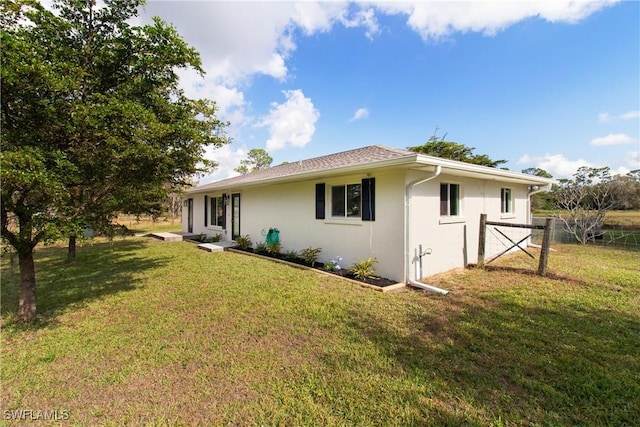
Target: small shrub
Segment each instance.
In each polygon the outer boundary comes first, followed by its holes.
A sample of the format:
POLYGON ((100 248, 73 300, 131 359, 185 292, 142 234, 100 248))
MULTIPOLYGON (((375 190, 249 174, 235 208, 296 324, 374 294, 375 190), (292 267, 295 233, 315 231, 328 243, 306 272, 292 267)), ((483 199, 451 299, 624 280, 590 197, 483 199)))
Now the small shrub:
POLYGON ((272 255, 275 255, 280 253, 282 246, 280 242, 274 242, 272 243, 268 243, 267 246, 267 252, 272 255))
POLYGON ((348 269, 357 279, 361 280, 366 281, 374 276, 375 272, 374 266, 377 262, 377 259, 375 257, 371 257, 366 260, 360 260, 360 262, 354 264, 348 269))
POLYGON ((314 266, 317 259, 322 249, 320 248, 314 248, 308 247, 310 248, 303 249, 300 254, 301 258, 305 261, 305 263, 312 267, 314 266))
POLYGON ((236 237, 235 242, 236 240, 236 246, 238 249, 245 250, 251 247, 252 245, 252 241, 249 235, 243 235, 245 236, 240 236, 236 237))
POLYGON ((221 241, 223 236, 219 233, 216 234, 207 239, 207 242, 217 242, 221 241))
POLYGON ((256 244, 255 248, 255 252, 258 253, 267 253, 269 249, 266 243, 264 242, 260 242, 256 244))
POLYGON ((284 258, 289 261, 293 261, 298 257, 298 253, 294 250, 290 250, 285 253, 284 258))

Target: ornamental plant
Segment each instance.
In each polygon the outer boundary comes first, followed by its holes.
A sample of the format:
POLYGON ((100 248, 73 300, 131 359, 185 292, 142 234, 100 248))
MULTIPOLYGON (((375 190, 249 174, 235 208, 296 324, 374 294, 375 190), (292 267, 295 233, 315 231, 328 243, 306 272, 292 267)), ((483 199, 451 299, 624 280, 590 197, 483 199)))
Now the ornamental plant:
POLYGON ((254 251, 257 253, 266 253, 269 251, 268 246, 265 242, 260 242, 256 244, 255 249, 254 251))
POLYGON ((358 263, 354 263, 349 269, 349 272, 353 274, 356 278, 365 282, 373 277, 375 273, 374 265, 377 263, 377 259, 375 257, 371 257, 365 260, 361 259, 358 263))
POLYGON ((286 260, 290 261, 294 261, 298 256, 298 253, 294 250, 289 250, 291 251, 287 251, 284 256, 286 260))
POLYGON ((280 253, 282 246, 280 242, 275 242, 271 243, 267 243, 267 252, 271 255, 275 255, 280 253))
POLYGON ((252 241, 249 235, 243 235, 245 236, 240 236, 236 237, 235 242, 236 242, 236 246, 238 249, 245 250, 251 247, 252 245, 252 241))
POLYGON ((300 256, 309 266, 314 267, 316 261, 322 249, 320 248, 312 248, 310 247, 305 249, 301 250, 300 256))

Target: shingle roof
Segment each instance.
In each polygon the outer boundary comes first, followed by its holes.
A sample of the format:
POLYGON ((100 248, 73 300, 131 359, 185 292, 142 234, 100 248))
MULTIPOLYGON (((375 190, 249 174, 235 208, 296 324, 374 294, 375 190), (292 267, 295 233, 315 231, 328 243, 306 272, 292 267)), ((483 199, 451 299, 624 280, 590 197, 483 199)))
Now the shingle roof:
POLYGON ((189 192, 195 192, 253 184, 274 179, 290 177, 324 171, 329 171, 344 168, 368 165, 373 163, 389 161, 405 158, 416 158, 416 153, 406 150, 374 145, 295 162, 280 165, 260 170, 250 173, 195 187, 189 192))

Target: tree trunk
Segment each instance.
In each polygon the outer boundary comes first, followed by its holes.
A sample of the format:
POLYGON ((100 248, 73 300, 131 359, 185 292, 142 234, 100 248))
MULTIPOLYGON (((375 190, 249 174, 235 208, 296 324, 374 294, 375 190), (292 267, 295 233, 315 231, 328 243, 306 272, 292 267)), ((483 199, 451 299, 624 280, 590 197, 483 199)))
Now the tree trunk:
POLYGON ((76 235, 72 233, 69 237, 68 246, 68 255, 67 259, 70 260, 74 260, 76 255, 76 235))
POLYGON ((33 249, 29 253, 19 253, 19 259, 21 283, 21 288, 18 312, 18 320, 24 323, 32 323, 36 316, 36 287, 35 268, 33 256, 33 249))

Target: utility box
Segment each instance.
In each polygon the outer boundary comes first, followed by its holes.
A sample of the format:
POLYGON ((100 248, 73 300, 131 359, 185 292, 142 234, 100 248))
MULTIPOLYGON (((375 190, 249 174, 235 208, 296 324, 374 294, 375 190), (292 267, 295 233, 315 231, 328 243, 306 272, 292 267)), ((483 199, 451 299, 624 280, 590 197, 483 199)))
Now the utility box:
POLYGON ((269 245, 273 244, 277 244, 280 242, 279 235, 279 230, 276 228, 270 228, 266 236, 266 244, 269 245))

